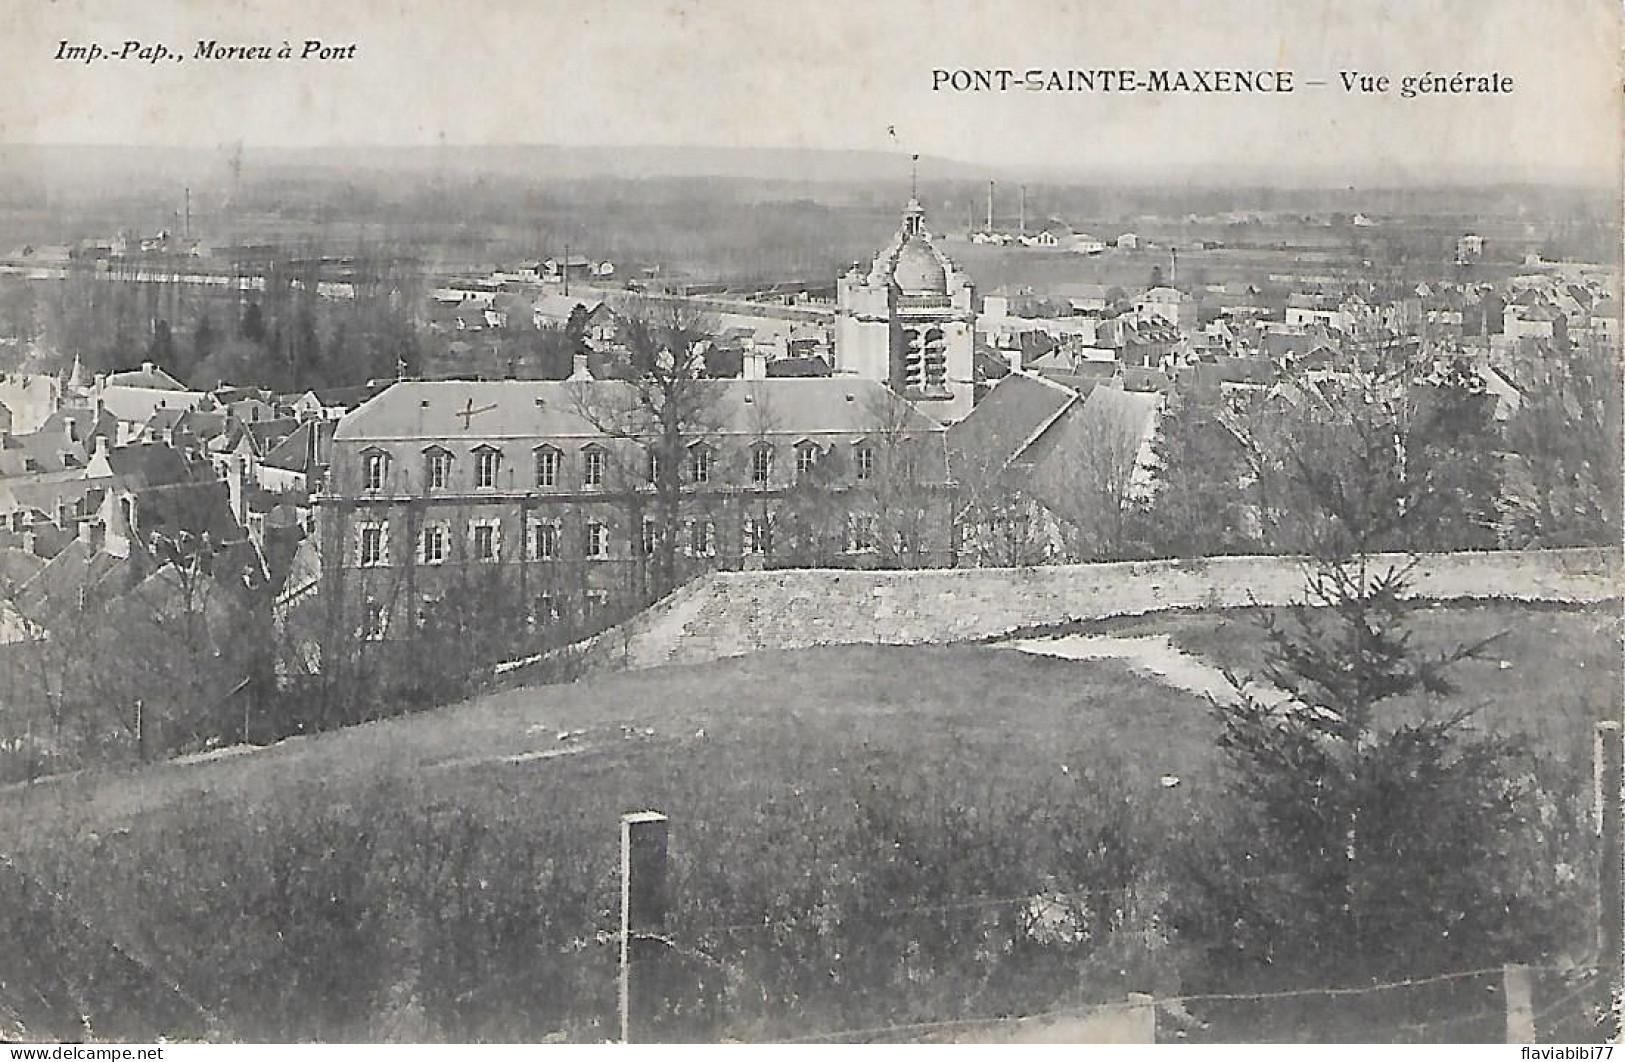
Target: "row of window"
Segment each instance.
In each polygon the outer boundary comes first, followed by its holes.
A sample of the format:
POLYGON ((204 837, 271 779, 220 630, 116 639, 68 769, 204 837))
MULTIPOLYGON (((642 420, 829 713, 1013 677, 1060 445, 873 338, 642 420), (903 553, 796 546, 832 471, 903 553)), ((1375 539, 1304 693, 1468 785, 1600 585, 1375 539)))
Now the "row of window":
MULTIPOLYGON (((533 598, 526 610, 525 621, 529 627, 539 627, 558 622, 571 603, 551 592, 544 592, 533 598)), ((362 604, 362 617, 358 635, 367 641, 381 641, 387 636, 389 627, 389 609, 386 603, 370 598, 362 604)), ((588 589, 580 595, 580 618, 589 623, 597 619, 609 605, 609 593, 601 589, 588 589)), ((441 598, 433 595, 425 595, 419 600, 416 617, 418 627, 428 630, 435 628, 443 619, 441 598)))
MULTIPOLYGON (((565 556, 563 526, 556 520, 531 520, 522 556, 528 561, 548 561, 565 556)), ((468 559, 482 563, 496 563, 502 559, 501 523, 494 518, 478 518, 468 522, 468 559)), ((360 524, 357 535, 357 564, 363 568, 387 565, 389 553, 388 521, 360 524)), ((420 531, 416 554, 421 564, 442 564, 451 558, 451 523, 440 521, 425 524, 420 531)), ((679 547, 688 556, 709 557, 716 554, 716 526, 713 520, 689 519, 682 525, 679 547)), ((590 520, 582 525, 579 556, 589 559, 609 559, 612 555, 612 527, 606 521, 590 520)), ((878 522, 872 514, 850 514, 847 523, 847 550, 854 552, 875 550, 879 542, 878 522)), ((765 554, 770 544, 770 522, 748 515, 741 523, 741 547, 744 554, 765 554)), ((659 547, 661 528, 655 519, 645 517, 636 546, 644 556, 653 556, 659 547)), ((893 545, 901 551, 910 547, 901 535, 893 545)))
MULTIPOLYGON (((537 488, 550 489, 561 486, 564 452, 549 445, 535 448, 534 484, 537 488)), ((429 490, 445 490, 451 486, 452 453, 437 446, 425 452, 424 482, 429 490)), ((382 491, 387 481, 392 457, 387 451, 372 449, 362 453, 362 485, 366 491, 382 491)), ((474 450, 474 485, 476 489, 496 489, 503 454, 495 448, 483 447, 474 450)), ((581 452, 581 484, 589 489, 603 487, 607 472, 607 450, 591 444, 581 452)), ((715 450, 704 444, 696 444, 688 449, 685 473, 689 483, 703 484, 711 482, 715 458, 715 450)), ((765 486, 773 480, 774 450, 765 444, 751 448, 750 475, 752 484, 765 486)), ((816 465, 823 453, 815 443, 805 442, 796 445, 796 473, 798 478, 807 475, 816 465)), ((854 448, 855 478, 865 481, 873 476, 876 465, 874 448, 866 444, 854 448)), ((660 474, 659 454, 650 453, 647 471, 648 482, 657 482, 660 474)))

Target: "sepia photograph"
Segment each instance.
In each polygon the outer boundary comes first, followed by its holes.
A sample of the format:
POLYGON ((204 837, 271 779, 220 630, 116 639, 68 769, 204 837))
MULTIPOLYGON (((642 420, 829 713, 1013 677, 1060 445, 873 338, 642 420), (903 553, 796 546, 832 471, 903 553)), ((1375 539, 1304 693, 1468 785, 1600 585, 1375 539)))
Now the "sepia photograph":
POLYGON ((264 1044, 1152 1045, 1500 1045, 1498 1057, 1606 1062, 1621 1034, 1625 519, 1621 285, 1625 262, 1625 9, 1618 0, 620 0, 215 0, 0 0, 0 1043, 12 1058, 143 1059, 264 1044))

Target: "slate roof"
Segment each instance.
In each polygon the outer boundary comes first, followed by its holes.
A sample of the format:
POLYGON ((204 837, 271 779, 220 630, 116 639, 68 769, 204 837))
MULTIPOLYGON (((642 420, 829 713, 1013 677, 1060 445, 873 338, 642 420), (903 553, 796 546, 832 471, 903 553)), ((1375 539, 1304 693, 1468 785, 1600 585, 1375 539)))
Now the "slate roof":
POLYGON ((1142 457, 1156 430, 1161 404, 1160 396, 1101 386, 1096 388, 1036 440, 1023 456, 1023 462, 1031 466, 1033 473, 1030 488, 1044 505, 1062 514, 1075 510, 1079 501, 1072 493, 1077 461, 1093 459, 1092 450, 1103 445, 1118 446, 1136 462, 1142 457))
POLYGON ((108 375, 105 381, 109 387, 113 386, 171 391, 187 391, 186 386, 181 382, 158 366, 144 366, 140 369, 115 372, 108 375))
POLYGON ((264 463, 268 466, 284 470, 309 473, 322 463, 323 455, 327 453, 333 432, 334 421, 306 421, 272 448, 265 456, 264 463))
POLYGON ((190 477, 190 470, 185 458, 180 452, 163 443, 146 443, 115 448, 107 451, 106 458, 116 484, 123 489, 136 490, 188 481, 190 477))
POLYGON ((41 571, 47 562, 36 555, 15 547, 0 547, 0 596, 6 596, 8 592, 21 587, 41 571))
MULTIPOLYGON (((335 431, 335 442, 452 439, 526 439, 538 437, 595 438, 604 435, 582 414, 578 394, 597 407, 618 409, 631 398, 630 384, 617 380, 561 381, 448 381, 400 381, 344 417, 335 431), (466 418, 459 411, 476 410, 466 418)), ((776 435, 860 434, 874 430, 875 403, 888 401, 892 393, 879 382, 847 377, 825 378, 707 381, 715 391, 715 412, 720 421, 714 434, 759 435, 760 409, 770 408, 776 435)), ((910 405, 905 431, 941 431, 937 423, 910 405)))
POLYGON ((963 419, 949 427, 947 437, 951 461, 956 469, 1002 469, 1016 459, 1026 447, 1080 399, 1077 391, 1028 372, 1015 372, 999 380, 963 419))
POLYGON ((301 422, 293 418, 280 418, 272 420, 254 422, 246 425, 247 432, 252 438, 258 453, 265 454, 297 430, 301 422))
POLYGON ((125 589, 119 576, 129 572, 128 561, 93 549, 83 537, 74 539, 19 590, 16 599, 17 610, 31 619, 42 620, 58 609, 76 606, 82 589, 87 604, 105 601, 125 589))
POLYGON ((140 424, 146 424, 157 410, 167 408, 191 409, 209 398, 205 393, 181 390, 110 385, 97 393, 96 398, 109 413, 123 421, 140 424))

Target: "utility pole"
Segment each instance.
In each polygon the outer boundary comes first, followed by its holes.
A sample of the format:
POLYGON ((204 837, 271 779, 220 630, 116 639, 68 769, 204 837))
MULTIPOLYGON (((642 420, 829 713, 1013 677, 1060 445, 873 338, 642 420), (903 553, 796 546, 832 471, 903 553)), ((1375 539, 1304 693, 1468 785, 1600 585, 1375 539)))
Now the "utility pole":
POLYGON ((662 1008, 665 992, 659 969, 666 945, 664 938, 669 901, 667 879, 668 817, 656 811, 623 814, 621 821, 622 872, 619 994, 621 1039, 622 1043, 651 1042, 652 1023, 648 1020, 662 1008), (639 1020, 633 1021, 634 1006, 640 1010, 639 1020))
POLYGON ((995 182, 990 180, 988 185, 986 231, 991 234, 994 228, 994 204, 995 182))
POLYGON ((1603 1039, 1610 1044, 1619 1038, 1621 1031, 1621 1009, 1625 1004, 1622 963, 1625 958, 1625 868, 1622 864, 1621 832, 1624 828, 1622 798, 1625 794, 1625 757, 1622 753, 1622 729, 1618 720, 1607 720, 1596 723, 1597 827, 1600 835, 1601 861, 1599 872, 1599 963, 1603 968, 1607 989, 1603 1039))

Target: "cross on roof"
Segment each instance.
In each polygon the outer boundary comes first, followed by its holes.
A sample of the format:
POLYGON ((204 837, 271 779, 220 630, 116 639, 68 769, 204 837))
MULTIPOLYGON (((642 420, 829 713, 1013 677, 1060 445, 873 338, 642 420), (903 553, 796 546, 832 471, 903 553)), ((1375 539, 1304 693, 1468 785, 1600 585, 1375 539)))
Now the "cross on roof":
POLYGON ((497 405, 492 404, 477 408, 473 404, 470 396, 463 410, 457 411, 454 415, 463 418, 463 430, 468 430, 471 425, 472 418, 481 413, 498 409, 497 405))

